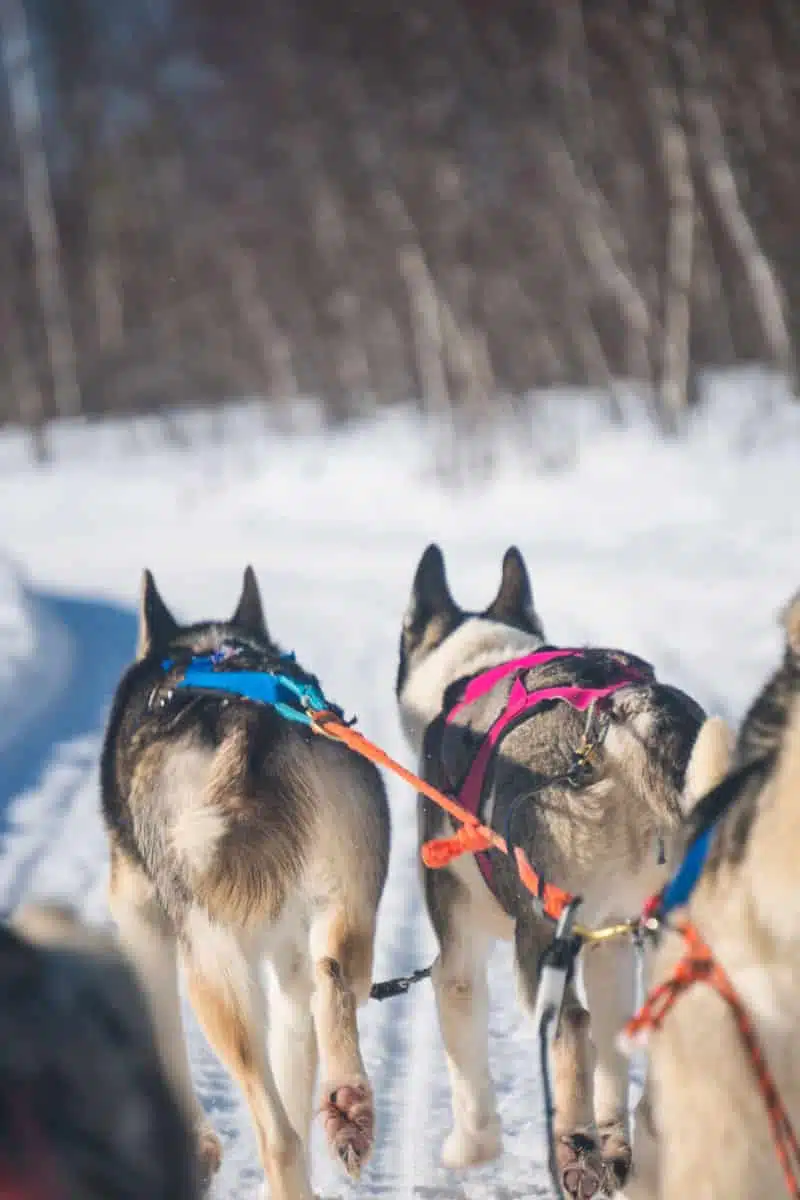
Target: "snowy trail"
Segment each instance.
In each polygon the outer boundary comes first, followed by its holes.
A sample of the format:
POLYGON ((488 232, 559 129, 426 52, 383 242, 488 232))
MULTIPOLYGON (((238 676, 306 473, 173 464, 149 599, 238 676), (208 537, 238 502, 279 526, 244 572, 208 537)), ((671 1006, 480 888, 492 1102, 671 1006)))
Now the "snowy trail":
MULTIPOLYGON (((98 870, 106 855, 97 817, 97 768, 102 724, 120 670, 135 644, 135 614, 109 602, 44 595, 38 597, 38 619, 42 621, 44 642, 39 648, 47 673, 61 672, 59 689, 42 703, 37 717, 3 756, 0 783, 0 820, 3 830, 4 853, 0 859, 0 893, 4 907, 14 907, 28 892, 42 890, 56 892, 92 904, 92 916, 97 917, 103 902, 97 898, 98 870), (59 662, 51 659, 51 644, 59 648, 59 662)), ((23 679, 20 686, 31 686, 23 679)))
MULTIPOLYGON (((391 754, 412 765, 396 719, 393 692, 397 641, 413 569, 429 539, 444 546, 453 593, 464 605, 485 606, 498 586, 501 554, 511 541, 520 545, 530 567, 537 604, 552 640, 621 645, 650 659, 663 679, 689 688, 704 705, 736 721, 778 655, 777 610, 800 583, 797 451, 783 436, 769 452, 736 462, 690 446, 679 451, 624 438, 601 447, 573 473, 528 478, 518 472, 463 496, 449 495, 416 475, 401 440, 382 433, 335 441, 336 453, 327 459, 324 440, 289 445, 260 435, 226 453, 145 450, 135 456, 81 452, 37 473, 0 447, 0 512, 15 516, 0 527, 0 544, 35 582, 38 647, 16 678, 23 695, 0 695, 0 723, 18 732, 0 750, 0 906, 7 908, 29 894, 69 897, 93 920, 108 921, 105 894, 107 855, 98 813, 98 751, 112 690, 135 645, 135 602, 141 568, 151 566, 167 603, 184 619, 226 615, 234 607, 246 562, 256 566, 271 632, 318 673, 328 694, 391 754), (28 705, 26 721, 14 727, 14 713, 28 705)), ((449 1092, 430 983, 421 983, 407 996, 368 1005, 360 1015, 365 1061, 375 1089, 378 1112, 377 1149, 356 1189, 328 1158, 318 1128, 314 1143, 314 1187, 322 1200, 510 1200, 549 1195, 534 1037, 515 1007, 509 947, 499 946, 491 962, 491 1063, 504 1127, 505 1153, 496 1163, 462 1175, 441 1168, 437 1158, 449 1125, 449 1092)), ((406 784, 389 779, 395 839, 389 879, 379 921, 375 978, 404 974, 430 961, 435 950, 417 878, 415 799, 406 784)), ((226 1155, 213 1192, 217 1200, 241 1200, 261 1194, 255 1143, 245 1107, 185 1007, 193 1070, 202 1100, 223 1139, 226 1155)))

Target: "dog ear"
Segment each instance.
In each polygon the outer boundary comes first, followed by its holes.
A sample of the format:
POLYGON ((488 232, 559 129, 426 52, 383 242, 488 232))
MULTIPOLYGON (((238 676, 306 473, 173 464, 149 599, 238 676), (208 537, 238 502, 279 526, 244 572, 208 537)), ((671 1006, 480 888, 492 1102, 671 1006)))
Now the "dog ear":
POLYGON ((792 658, 800 658, 800 590, 788 601, 781 614, 781 621, 785 635, 787 651, 792 658))
POLYGON ((268 639, 268 632, 264 616, 260 592, 255 574, 252 566, 248 565, 244 572, 242 591, 237 606, 231 619, 231 623, 240 627, 255 635, 268 639))
POLYGON ((680 802, 684 816, 688 816, 700 798, 720 784, 729 772, 731 763, 735 740, 733 732, 721 716, 707 717, 700 729, 691 752, 685 775, 683 790, 680 802))
POLYGON ((458 610, 450 591, 446 575, 444 559, 441 549, 436 543, 430 543, 425 550, 417 567, 412 586, 411 594, 403 625, 407 628, 425 623, 433 617, 443 613, 451 613, 458 610))
POLYGON ((533 598, 528 572, 523 558, 518 548, 512 545, 506 551, 503 559, 501 581, 497 594, 484 613, 487 618, 508 624, 523 625, 541 635, 541 626, 534 607, 533 598))
POLYGON ((166 645, 178 630, 178 625, 161 598, 150 570, 145 568, 142 578, 140 601, 137 659, 141 659, 158 647, 166 645))

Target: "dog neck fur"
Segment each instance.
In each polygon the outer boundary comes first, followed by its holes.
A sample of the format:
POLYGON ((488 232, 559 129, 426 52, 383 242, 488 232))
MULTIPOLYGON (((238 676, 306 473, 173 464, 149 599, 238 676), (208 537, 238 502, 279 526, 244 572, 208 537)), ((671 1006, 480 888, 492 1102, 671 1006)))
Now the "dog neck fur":
POLYGON ((797 973, 800 962, 800 912, 796 884, 798 847, 800 843, 800 712, 800 699, 796 700, 774 771, 764 786, 743 861, 732 866, 726 864, 714 874, 702 876, 690 905, 690 916, 705 933, 717 959, 727 971, 740 998, 764 1034, 793 1035, 800 1012, 797 991, 797 973))
POLYGON ((759 812, 751 836, 751 845, 745 862, 754 904, 762 925, 769 930, 772 939, 785 949, 790 947, 793 964, 800 962, 800 901, 796 884, 798 850, 800 846, 800 695, 794 701, 774 772, 759 803, 759 812))
POLYGON ((416 753, 420 752, 425 729, 441 711, 444 693, 448 686, 460 677, 475 674, 509 660, 533 652, 545 643, 535 635, 501 623, 480 617, 470 617, 419 663, 411 666, 399 698, 400 715, 405 734, 416 753))

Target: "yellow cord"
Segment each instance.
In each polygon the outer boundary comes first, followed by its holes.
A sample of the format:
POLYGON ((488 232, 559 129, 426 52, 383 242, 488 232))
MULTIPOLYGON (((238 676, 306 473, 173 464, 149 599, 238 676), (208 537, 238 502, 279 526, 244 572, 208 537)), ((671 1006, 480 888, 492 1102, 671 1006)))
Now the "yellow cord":
POLYGON ((573 927, 573 932, 587 943, 597 943, 632 935, 639 923, 636 919, 623 922, 595 929, 589 928, 576 923, 573 927))

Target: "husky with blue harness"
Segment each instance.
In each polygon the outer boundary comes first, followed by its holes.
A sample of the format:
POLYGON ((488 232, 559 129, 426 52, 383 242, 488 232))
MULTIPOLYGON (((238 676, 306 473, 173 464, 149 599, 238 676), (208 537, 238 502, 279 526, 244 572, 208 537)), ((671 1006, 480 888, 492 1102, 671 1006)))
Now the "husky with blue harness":
POLYGON ((312 1200, 308 1156, 312 1117, 321 1110, 328 1143, 350 1177, 357 1178, 374 1142, 374 1104, 360 1049, 355 1010, 370 997, 376 918, 390 859, 390 818, 385 788, 377 768, 342 745, 312 732, 309 713, 333 710, 315 677, 276 645, 267 630, 255 576, 248 566, 240 599, 230 620, 180 625, 166 607, 149 572, 144 573, 137 657, 119 682, 110 713, 102 755, 102 805, 111 853, 110 902, 119 933, 149 995, 160 1049, 193 1128, 204 1177, 209 1180, 220 1164, 221 1145, 194 1092, 181 1022, 177 968, 182 967, 191 1004, 214 1049, 247 1099, 272 1200, 312 1200), (260 971, 265 961, 271 965, 268 1012, 260 971), (316 1104, 313 1093, 319 1065, 322 1087, 316 1104))
MULTIPOLYGON (((452 598, 440 549, 431 544, 419 561, 402 630, 396 690, 401 719, 425 781, 458 797, 461 805, 506 840, 509 856, 494 848, 462 853, 466 844, 444 812, 423 798, 420 804, 420 835, 425 854, 424 889, 441 952, 432 974, 451 1081, 453 1127, 443 1147, 443 1162, 454 1169, 477 1165, 501 1153, 501 1130, 488 1059, 488 959, 495 939, 512 941, 521 1003, 531 1017, 536 1013, 540 961, 551 949, 557 921, 575 897, 580 897, 579 921, 593 930, 638 915, 646 898, 662 884, 673 861, 685 767, 705 713, 688 695, 659 681, 650 664, 622 650, 548 645, 534 605, 525 563, 516 547, 506 551, 498 594, 483 612, 466 612, 452 598), (527 865, 535 896, 520 882, 519 861, 527 865)), ((625 1179, 631 1160, 627 1105, 628 1065, 614 1041, 634 1005, 634 951, 629 938, 586 947, 579 955, 589 1012, 580 1005, 574 979, 567 983, 559 1034, 553 1045, 554 1170, 565 1192, 579 1200, 615 1190, 625 1179)))

